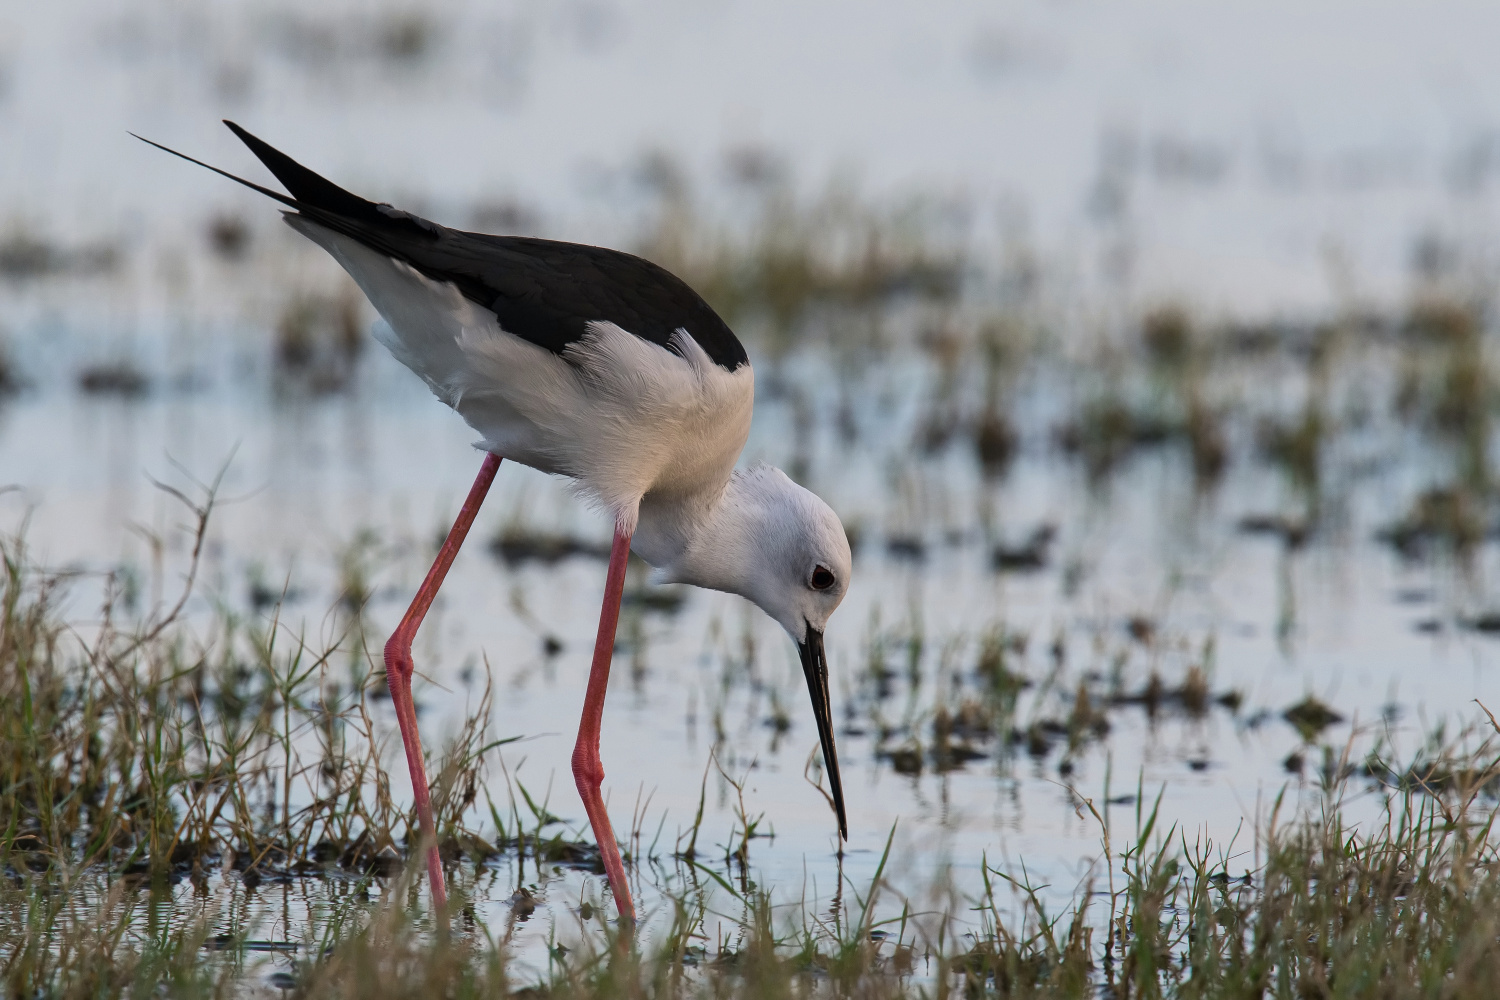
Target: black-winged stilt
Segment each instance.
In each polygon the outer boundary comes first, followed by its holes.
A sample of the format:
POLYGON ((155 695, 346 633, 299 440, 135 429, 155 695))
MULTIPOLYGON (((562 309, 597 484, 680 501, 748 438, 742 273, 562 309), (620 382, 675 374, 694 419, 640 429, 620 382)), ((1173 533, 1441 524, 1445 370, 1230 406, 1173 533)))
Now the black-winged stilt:
POLYGON ((772 467, 733 469, 748 436, 753 400, 753 374, 745 350, 727 326, 687 284, 651 262, 614 250, 538 239, 462 233, 349 193, 228 121, 224 122, 291 193, 288 197, 162 146, 156 146, 263 193, 294 210, 283 215, 289 225, 325 249, 351 274, 389 326, 376 336, 480 435, 484 463, 418 594, 385 647, 387 678, 407 757, 436 906, 445 904, 445 890, 411 691, 412 642, 504 458, 567 477, 615 520, 600 623, 571 766, 622 918, 635 913, 619 852, 601 795, 600 726, 628 556, 632 549, 656 569, 659 582, 680 582, 743 595, 780 623, 797 644, 814 711, 841 838, 847 839, 847 822, 832 728, 823 632, 850 583, 851 552, 839 519, 823 501, 772 467))

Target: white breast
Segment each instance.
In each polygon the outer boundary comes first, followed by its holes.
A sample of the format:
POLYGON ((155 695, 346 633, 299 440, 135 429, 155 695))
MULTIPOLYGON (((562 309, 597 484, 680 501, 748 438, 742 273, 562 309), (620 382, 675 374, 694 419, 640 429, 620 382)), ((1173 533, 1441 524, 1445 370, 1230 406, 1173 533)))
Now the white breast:
POLYGON ((464 298, 454 285, 432 281, 410 267, 314 224, 290 215, 290 224, 325 248, 352 275, 390 327, 376 333, 389 350, 484 437, 481 446, 514 461, 574 478, 584 495, 599 503, 624 527, 633 531, 639 502, 647 493, 680 498, 718 496, 748 436, 754 393, 753 371, 747 364, 731 373, 714 363, 685 329, 673 335, 678 354, 642 339, 607 321, 589 322, 585 336, 558 355, 502 330, 494 313, 464 298))

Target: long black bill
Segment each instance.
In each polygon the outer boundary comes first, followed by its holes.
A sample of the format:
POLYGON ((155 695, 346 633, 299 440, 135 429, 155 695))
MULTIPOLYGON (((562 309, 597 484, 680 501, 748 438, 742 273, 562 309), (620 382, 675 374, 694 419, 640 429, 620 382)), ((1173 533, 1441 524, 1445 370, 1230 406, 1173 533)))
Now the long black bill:
POLYGON ((832 725, 827 666, 823 633, 808 625, 805 640, 799 644, 799 651, 818 729, 826 772, 829 776, 841 840, 847 840, 847 819, 832 725))

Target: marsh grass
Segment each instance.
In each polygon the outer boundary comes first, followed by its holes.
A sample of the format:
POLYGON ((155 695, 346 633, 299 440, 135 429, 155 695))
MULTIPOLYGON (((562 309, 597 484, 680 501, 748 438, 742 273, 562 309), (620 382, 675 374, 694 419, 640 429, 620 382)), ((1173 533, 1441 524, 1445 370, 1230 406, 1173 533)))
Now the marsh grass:
POLYGON ((762 192, 752 225, 732 235, 706 222, 684 183, 657 184, 660 200, 655 221, 641 241, 640 253, 686 279, 730 324, 763 330, 765 348, 775 357, 809 337, 825 339, 827 330, 860 331, 863 341, 884 312, 900 301, 951 304, 959 299, 965 280, 965 254, 960 241, 940 234, 933 220, 943 214, 938 206, 914 203, 890 209, 877 209, 838 185, 819 197, 801 200, 779 185, 762 192))
MULTIPOLYGON (((139 581, 109 577, 94 621, 67 621, 63 601, 79 580, 32 566, 21 539, 4 539, 0 626, 0 978, 12 996, 212 995, 254 992, 269 954, 283 956, 269 985, 309 996, 564 996, 1477 997, 1495 994, 1495 754, 1438 740, 1409 761, 1355 760, 1317 741, 1332 719, 1314 717, 1311 701, 1287 710, 1305 742, 1293 755, 1317 794, 1312 812, 1282 806, 1230 846, 1161 827, 1143 788, 1128 832, 1109 822, 1121 812, 1074 792, 1076 809, 1100 821, 1100 857, 1064 906, 1022 866, 983 860, 983 886, 967 895, 942 881, 905 896, 883 869, 865 886, 842 882, 827 909, 753 881, 750 858, 764 821, 739 802, 728 837, 696 820, 670 853, 658 853, 640 806, 626 848, 633 874, 666 871, 649 924, 633 935, 605 921, 595 903, 557 908, 544 968, 520 961, 514 931, 538 906, 523 886, 497 926, 465 902, 467 878, 493 861, 597 870, 597 851, 560 828, 546 798, 507 769, 508 802, 491 800, 484 768, 497 760, 484 693, 429 771, 457 905, 444 921, 424 909, 405 860, 413 854, 413 816, 394 799, 382 761, 381 686, 366 649, 364 607, 372 592, 369 545, 357 538, 344 555, 333 635, 314 642, 284 621, 278 588, 260 584, 252 618, 193 599, 197 547, 179 597, 138 617, 130 606, 139 581), (311 910, 296 939, 259 938, 222 889, 326 885, 331 903, 311 910), (1345 803, 1356 794, 1385 802, 1380 821, 1355 823, 1345 803)), ((988 279, 957 243, 933 236, 915 214, 873 212, 838 195, 804 205, 771 191, 748 238, 731 240, 704 229, 680 195, 672 196, 646 251, 684 275, 774 358, 804 332, 840 358, 915 359, 915 432, 891 436, 905 472, 966 437, 987 488, 1049 445, 1101 484, 1148 450, 1175 457, 1199 491, 1212 491, 1232 466, 1258 461, 1286 479, 1295 513, 1234 513, 1242 530, 1279 534, 1289 558, 1317 530, 1367 422, 1391 428, 1377 457, 1396 465, 1428 450, 1441 457, 1434 481, 1414 484, 1382 536, 1407 559, 1466 554, 1486 543, 1495 516, 1487 454, 1493 397, 1485 310, 1461 297, 1426 295, 1404 317, 1249 328, 1213 325, 1174 305, 1126 321, 1125 343, 1069 356, 1029 312, 974 309, 988 279), (1057 410, 1031 410, 1017 372, 1038 372, 1066 387, 1057 410)), ((1239 713, 1239 693, 1213 690, 1208 651, 1164 660, 1166 626, 1137 616, 1075 672, 1060 632, 1047 670, 1028 669, 1027 635, 987 625, 966 644, 928 635, 918 614, 888 629, 874 622, 845 718, 850 735, 871 735, 877 758, 904 776, 988 765, 1004 777, 1023 753, 1067 776, 1083 747, 1106 737, 1113 712, 1239 713)), ((348 387, 357 363, 349 310, 333 298, 282 316, 278 377, 330 389, 348 387)), ((724 735, 731 686, 751 690, 751 714, 781 734, 800 695, 768 678, 747 628, 740 646, 727 638, 719 687, 703 694, 730 789, 746 767, 724 735)), ((1045 523, 1031 532, 984 530, 994 572, 1044 571, 1073 526, 1045 523)), ((588 540, 536 531, 515 519, 493 545, 507 564, 599 555, 588 540)), ((777 382, 804 429, 835 406, 843 439, 877 441, 875 412, 849 406, 850 381, 818 400, 777 382)), ((918 563, 932 551, 933 504, 914 502, 887 554, 918 563)), ((631 591, 637 611, 672 611, 678 596, 631 591)), ((200 548, 212 509, 211 491, 188 503, 200 548)))
MULTIPOLYGON (((97 619, 73 624, 62 617, 61 604, 78 580, 33 566, 21 538, 0 539, 0 848, 7 879, 1 967, 9 995, 36 995, 77 974, 107 984, 121 976, 162 975, 185 947, 183 975, 197 976, 196 945, 181 937, 204 930, 167 917, 142 940, 134 892, 167 893, 185 878, 196 888, 233 871, 244 887, 337 873, 386 876, 401 871, 415 819, 394 801, 382 762, 383 737, 362 670, 346 675, 332 664, 343 643, 362 634, 360 606, 341 616, 342 634, 323 647, 315 647, 275 616, 249 623, 229 612, 189 615, 214 500, 215 483, 196 500, 170 489, 195 518, 191 551, 177 598, 133 620, 124 616, 120 580, 104 578, 97 619), (123 948, 131 954, 119 964, 99 957, 123 948)), ((485 737, 490 697, 487 688, 443 753, 429 763, 441 846, 448 859, 492 857, 520 832, 497 817, 493 843, 474 833, 486 756, 503 742, 485 737)))
MULTIPOLYGON (((489 797, 483 768, 499 743, 486 735, 487 693, 432 766, 439 835, 458 903, 446 916, 425 911, 410 867, 412 816, 393 802, 367 687, 332 665, 343 644, 363 634, 359 599, 340 603, 340 634, 315 648, 271 613, 250 623, 227 612, 188 614, 214 499, 211 485, 197 499, 177 492, 196 524, 179 593, 128 622, 119 612, 121 582, 106 578, 97 620, 69 624, 61 601, 77 580, 34 567, 20 539, 6 539, 0 607, 0 865, 0 979, 8 996, 239 995, 267 986, 303 996, 834 997, 956 996, 1061 997, 1486 997, 1500 984, 1491 955, 1500 924, 1493 823, 1500 750, 1480 733, 1440 734, 1407 762, 1323 746, 1309 809, 1278 800, 1244 840, 1222 845, 1161 824, 1146 789, 1136 788, 1134 822, 1122 832, 1106 804, 1071 789, 1076 808, 1099 823, 1099 857, 1061 908, 1022 863, 984 860, 982 886, 966 894, 944 879, 907 893, 886 873, 892 843, 868 884, 846 882, 818 905, 752 880, 749 857, 763 821, 741 802, 727 840, 700 839, 701 811, 684 846, 663 857, 632 823, 631 867, 660 875, 654 910, 638 932, 608 922, 594 903, 554 910, 544 965, 520 960, 515 932, 537 907, 528 889, 518 891, 502 921, 488 924, 468 898, 473 873, 505 854, 523 864, 597 867, 593 852, 552 828, 549 806, 507 769, 508 810, 489 797), (250 911, 248 897, 303 882, 327 896, 295 923, 250 911), (1385 803, 1376 822, 1353 823, 1344 803, 1362 790, 1385 803)), ((872 641, 866 701, 872 718, 921 768, 948 769, 966 752, 997 753, 1037 732, 1044 747, 1100 738, 1110 709, 1137 701, 1110 679, 1087 685, 1068 674, 1061 639, 1040 682, 1019 673, 1029 639, 997 628, 966 644, 932 639, 915 613, 872 641), (880 688, 900 677, 907 702, 886 713, 880 688), (934 642, 942 670, 926 679, 916 667, 934 642), (920 707, 915 691, 937 686, 931 708, 920 707)), ((1140 698, 1200 715, 1211 707, 1207 647, 1188 656, 1180 685, 1154 678, 1140 698)), ((1118 641, 1153 656, 1169 641, 1154 621, 1131 621, 1118 641)), ((742 671, 755 671, 755 651, 744 649, 742 671)))
MULTIPOLYGON (((193 507, 200 524, 187 581, 176 605, 127 626, 116 619, 114 582, 107 581, 101 619, 87 630, 64 626, 56 611, 66 580, 28 567, 23 543, 12 538, 0 546, 4 566, 0 731, 6 751, 0 797, 4 847, 23 850, 30 866, 67 868, 100 865, 155 878, 221 864, 247 870, 304 863, 312 855, 351 867, 373 864, 380 853, 406 842, 409 817, 391 800, 368 690, 340 681, 331 663, 339 642, 318 651, 275 619, 248 624, 227 613, 215 617, 208 634, 198 635, 182 617, 190 597, 212 501, 193 507)), ((487 716, 487 691, 445 756, 436 763, 435 801, 445 841, 467 837, 461 818, 474 808, 480 760, 495 744, 484 743, 479 720, 487 716)))
POLYGON ((1467 733, 1425 748, 1404 770, 1375 822, 1354 826, 1343 814, 1352 762, 1334 751, 1313 808, 1298 813, 1280 796, 1256 829, 1224 845, 1163 825, 1149 792, 1137 786, 1133 810, 1110 810, 1074 790, 1078 810, 1098 822, 1100 855, 1067 904, 1055 909, 1024 864, 983 861, 981 887, 970 897, 939 884, 924 903, 902 894, 886 874, 894 832, 868 885, 845 884, 823 911, 742 881, 736 886, 699 863, 687 867, 706 876, 664 892, 647 928, 637 932, 607 921, 589 905, 559 918, 542 970, 518 964, 512 946, 518 904, 507 921, 491 926, 462 905, 448 922, 435 922, 412 905, 411 871, 398 874, 378 900, 324 910, 296 941, 267 941, 213 933, 213 909, 174 898, 166 883, 100 882, 81 866, 35 863, 12 841, 0 894, 0 963, 9 996, 169 995, 183 997, 241 995, 260 981, 307 997, 1057 997, 1490 997, 1500 981, 1492 953, 1500 922, 1492 807, 1485 795, 1500 773, 1495 743, 1467 733))
POLYGON ((337 392, 350 385, 365 344, 364 322, 360 302, 350 287, 335 293, 305 293, 295 296, 285 304, 275 326, 274 358, 278 389, 296 389, 313 393, 337 392))
POLYGON ((0 327, 0 401, 19 392, 27 384, 15 357, 12 343, 6 331, 0 327))

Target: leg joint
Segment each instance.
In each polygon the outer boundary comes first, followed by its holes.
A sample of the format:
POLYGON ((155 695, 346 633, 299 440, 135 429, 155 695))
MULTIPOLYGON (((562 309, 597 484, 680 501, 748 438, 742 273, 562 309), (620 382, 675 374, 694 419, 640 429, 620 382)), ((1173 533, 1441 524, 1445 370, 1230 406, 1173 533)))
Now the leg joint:
POLYGON ((572 769, 576 782, 581 789, 585 788, 596 790, 601 786, 605 775, 602 764, 596 751, 592 752, 581 743, 576 745, 572 758, 572 769))
POLYGON ((398 629, 386 643, 384 650, 384 659, 388 677, 394 675, 403 680, 409 680, 414 672, 414 664, 411 652, 411 637, 402 629, 398 629))

